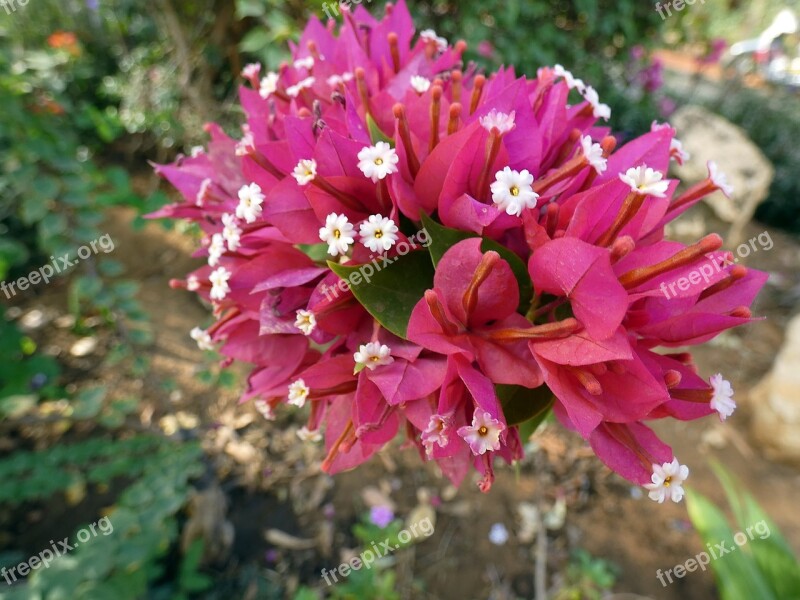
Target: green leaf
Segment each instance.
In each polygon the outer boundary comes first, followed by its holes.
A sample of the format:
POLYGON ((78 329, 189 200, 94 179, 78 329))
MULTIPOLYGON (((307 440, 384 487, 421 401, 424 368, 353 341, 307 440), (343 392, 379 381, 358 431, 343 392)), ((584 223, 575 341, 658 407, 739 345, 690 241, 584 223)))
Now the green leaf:
POLYGON ((371 140, 373 144, 382 141, 387 143, 394 148, 395 144, 393 139, 388 136, 382 131, 374 120, 371 115, 367 114, 367 122, 371 140))
MULTIPOLYGON (((518 312, 523 315, 527 313, 533 294, 533 285, 525 263, 512 251, 491 239, 482 238, 481 248, 482 252, 496 251, 509 265, 519 285, 519 297, 518 312)), ((461 231, 443 226, 421 211, 421 220, 424 228, 427 232, 430 243, 428 248, 435 267, 447 250, 458 242, 479 236, 472 232, 461 231)))
POLYGON ((251 53, 255 53, 270 45, 272 41, 272 36, 263 28, 257 28, 250 31, 242 40, 239 45, 242 52, 251 53))
POLYGON ((103 401, 107 391, 105 386, 98 386, 85 389, 79 393, 73 406, 73 417, 76 419, 89 419, 95 417, 100 411, 103 405, 103 401))
POLYGON ((434 271, 429 255, 423 251, 415 251, 406 255, 382 261, 380 269, 366 280, 362 268, 369 265, 355 266, 347 266, 329 261, 328 265, 340 278, 349 282, 349 286, 356 298, 372 316, 388 330, 406 340, 408 323, 413 308, 424 295, 425 291, 432 288, 434 271))
POLYGON ((752 496, 741 489, 731 474, 714 460, 711 465, 722 485, 740 530, 748 535, 748 548, 752 553, 760 570, 775 594, 779 598, 800 598, 800 565, 791 548, 774 523, 758 504, 752 496))
POLYGON ((547 415, 552 407, 555 399, 551 390, 545 384, 533 389, 515 385, 499 384, 495 387, 502 406, 504 415, 509 426, 523 424, 532 432, 547 415))
POLYGON ((690 519, 705 544, 715 547, 723 543, 731 551, 710 561, 722 600, 751 600, 755 598, 762 600, 780 600, 772 592, 768 584, 752 556, 738 547, 733 539, 734 535, 724 515, 710 500, 693 490, 687 490, 687 506, 690 519))

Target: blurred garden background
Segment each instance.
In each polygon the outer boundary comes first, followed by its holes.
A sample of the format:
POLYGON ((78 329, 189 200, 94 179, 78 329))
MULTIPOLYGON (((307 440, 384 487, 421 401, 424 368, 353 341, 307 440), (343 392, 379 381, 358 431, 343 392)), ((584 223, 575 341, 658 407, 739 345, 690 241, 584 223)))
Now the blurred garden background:
MULTIPOLYGON (((297 441, 303 417, 286 413, 268 422, 250 405, 238 405, 245 372, 198 348, 188 332, 209 322, 209 311, 191 294, 168 285, 200 262, 189 257, 199 231, 142 218, 175 198, 153 169, 206 142, 205 123, 215 121, 238 139, 240 71, 250 61, 277 68, 310 15, 325 20, 332 3, 292 0, 156 0, 147 4, 130 0, 3 0, 0 4, 0 282, 12 282, 85 247, 86 258, 34 286, 0 291, 0 565, 12 567, 106 516, 114 526, 44 568, 0 582, 0 598, 246 598, 494 598, 612 599, 799 599, 800 501, 800 324, 795 318, 800 295, 800 2, 720 0, 655 3, 637 0, 507 0, 407 2, 418 26, 470 44, 466 57, 487 68, 510 64, 532 76, 541 65, 561 64, 595 88, 612 109, 611 128, 624 139, 648 131, 654 120, 672 122, 691 157, 678 171, 690 184, 704 178, 706 160, 715 159, 738 188, 731 202, 720 197, 691 209, 670 233, 690 240, 712 231, 730 235, 727 249, 750 247, 743 263, 771 274, 753 312, 767 319, 715 339, 696 355, 705 370, 730 374, 742 409, 724 429, 711 421, 664 425, 658 432, 693 463, 690 504, 658 507, 604 467, 578 437, 548 422, 527 441, 527 459, 500 472, 492 493, 483 496, 470 481, 456 491, 438 471, 398 444, 357 471, 331 478, 319 471, 323 448, 297 441), (329 587, 320 574, 426 516, 436 525, 432 536, 412 541, 374 566, 329 587), (769 537, 665 586, 656 576, 761 519, 771 524, 769 537)), ((363 0, 364 8, 382 13, 382 0, 363 0)))

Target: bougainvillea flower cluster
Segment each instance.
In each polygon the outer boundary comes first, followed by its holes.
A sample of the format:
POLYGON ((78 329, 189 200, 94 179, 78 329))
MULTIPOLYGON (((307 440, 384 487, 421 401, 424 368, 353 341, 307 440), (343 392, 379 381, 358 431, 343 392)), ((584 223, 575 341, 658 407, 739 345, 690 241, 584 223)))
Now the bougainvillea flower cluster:
POLYGON ((231 139, 217 125, 208 125, 209 145, 158 169, 186 199, 153 215, 192 221, 202 230, 205 265, 173 284, 195 292, 213 306, 214 324, 190 333, 202 349, 215 348, 230 361, 254 364, 242 401, 252 401, 268 420, 279 410, 307 413, 302 440, 324 439, 326 455, 321 467, 330 474, 357 466, 399 436, 458 485, 473 468, 482 491, 492 486, 496 458, 509 462, 522 458, 524 442, 551 410, 563 425, 584 437, 604 463, 628 480, 646 487, 655 501, 680 500, 688 470, 645 423, 662 418, 690 420, 714 414, 726 419, 735 407, 731 385, 719 374, 703 380, 684 347, 705 342, 725 330, 752 321, 750 306, 767 276, 734 264, 714 233, 688 246, 664 238, 665 225, 710 193, 731 189, 712 163, 708 179, 678 194, 678 181, 667 178, 669 163, 686 158, 671 126, 656 123, 649 133, 621 144, 605 124, 611 113, 595 90, 560 66, 541 68, 534 79, 517 75, 510 66, 487 75, 464 63, 465 42, 451 45, 429 29, 418 34, 402 0, 377 20, 361 7, 344 13, 342 26, 312 18, 287 62, 271 73, 256 64, 245 67, 240 96, 246 119, 240 139, 231 139), (666 299, 660 286, 672 286, 676 296, 666 299))

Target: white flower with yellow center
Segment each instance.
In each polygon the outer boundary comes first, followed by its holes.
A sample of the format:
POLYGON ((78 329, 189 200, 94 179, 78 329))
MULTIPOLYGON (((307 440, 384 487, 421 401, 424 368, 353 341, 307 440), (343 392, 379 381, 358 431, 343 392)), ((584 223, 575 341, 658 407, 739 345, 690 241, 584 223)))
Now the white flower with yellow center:
POLYGON ((357 155, 359 160, 358 167, 366 177, 371 179, 374 182, 384 179, 388 175, 398 172, 397 164, 399 161, 399 157, 394 149, 387 142, 379 141, 373 146, 364 147, 357 155))
POLYGON ((421 442, 425 447, 428 457, 432 454, 435 444, 442 448, 448 445, 452 426, 452 415, 443 415, 435 414, 430 417, 428 425, 421 435, 421 442))
POLYGON ((729 183, 725 174, 719 171, 717 164, 713 161, 709 161, 707 165, 709 173, 709 178, 714 186, 718 188, 726 197, 731 198, 734 192, 734 188, 729 183))
POLYGON ((262 98, 266 99, 277 91, 277 86, 279 79, 278 73, 270 72, 260 81, 259 93, 262 98))
POLYGON ((290 384, 288 388, 288 400, 290 404, 299 407, 303 407, 310 393, 310 389, 305 383, 303 379, 298 379, 290 384))
POLYGON ((211 241, 208 248, 208 264, 211 268, 217 266, 221 257, 225 251, 225 241, 222 235, 218 233, 214 233, 211 238, 211 241))
POLYGON ((296 431, 297 435, 300 440, 306 442, 317 442, 322 440, 322 436, 319 430, 310 430, 306 427, 308 426, 304 426, 296 431))
POLYGON ((326 218, 325 226, 319 229, 319 236, 322 241, 328 244, 328 253, 334 256, 346 254, 349 248, 354 242, 355 229, 344 214, 330 213, 326 218))
POLYGON ((287 88, 286 93, 288 96, 294 98, 298 96, 303 89, 309 88, 313 86, 315 82, 315 77, 307 77, 296 84, 287 88))
POLYGON ((307 56, 309 57, 302 58, 295 60, 293 64, 294 68, 298 69, 302 68, 308 70, 313 67, 315 62, 313 56, 307 56))
POLYGON ((271 405, 266 401, 262 399, 255 399, 254 405, 257 410, 266 420, 271 421, 275 421, 275 415, 271 405))
POLYGON ((388 251, 396 242, 398 238, 397 233, 399 230, 392 219, 391 220, 378 214, 369 216, 368 220, 360 224, 359 232, 362 244, 373 252, 388 251))
POLYGON ((299 185, 304 186, 313 181, 317 173, 317 162, 313 159, 301 159, 295 167, 292 174, 299 185))
POLYGON ((209 275, 209 280, 212 285, 210 292, 210 298, 213 300, 223 300, 231 290, 227 282, 233 274, 223 267, 219 267, 209 275))
POLYGON ((654 501, 662 503, 669 499, 676 503, 681 501, 685 493, 682 485, 688 477, 689 473, 688 467, 684 465, 680 465, 677 459, 674 457, 672 463, 664 463, 661 465, 654 464, 651 479, 652 483, 646 484, 643 486, 649 490, 649 498, 654 501))
POLYGON ((199 327, 195 327, 190 331, 190 336, 197 344, 199 349, 204 350, 214 350, 214 345, 210 334, 205 330, 199 327))
POLYGON ((232 214, 223 214, 222 219, 223 227, 222 236, 227 244, 228 251, 235 252, 240 246, 240 239, 242 234, 242 230, 238 225, 236 217, 232 214))
POLYGON ((358 351, 354 353, 354 360, 356 364, 356 373, 366 367, 370 370, 374 370, 379 366, 391 364, 395 361, 392 356, 390 347, 384 344, 377 342, 371 342, 361 345, 358 351))
POLYGON ((420 94, 424 93, 429 90, 431 86, 431 82, 427 78, 420 76, 416 75, 411 77, 410 84, 415 91, 420 94))
POLYGON ((641 166, 628 169, 625 174, 619 174, 620 179, 629 186, 634 193, 644 195, 648 195, 656 197, 663 198, 669 186, 669 182, 663 179, 663 173, 643 165, 641 166))
POLYGON ((598 174, 602 174, 607 168, 607 160, 604 156, 603 150, 600 144, 592 142, 591 136, 583 136, 581 139, 582 150, 585 157, 590 166, 595 169, 598 174))
POLYGON ((241 76, 246 79, 253 79, 258 77, 260 73, 262 67, 260 63, 250 63, 245 66, 241 72, 241 76))
POLYGON ((464 426, 458 429, 457 434, 467 442, 474 455, 482 455, 488 451, 497 451, 500 447, 500 437, 502 433, 506 428, 504 424, 498 420, 493 418, 490 413, 477 407, 473 415, 472 425, 464 426))
POLYGON ((713 395, 709 406, 720 414, 720 419, 724 421, 725 419, 733 414, 736 408, 736 403, 733 398, 734 392, 729 381, 725 380, 721 374, 716 374, 711 377, 709 381, 713 389, 713 395))
POLYGON ((584 98, 593 108, 593 114, 595 118, 601 118, 607 121, 610 119, 611 111, 609 106, 600 102, 598 93, 592 86, 586 86, 582 93, 583 93, 584 98))
POLYGON ((316 317, 312 312, 304 309, 296 310, 296 320, 294 324, 305 336, 311 335, 316 326, 316 317))
POLYGON ((448 43, 446 39, 437 35, 437 33, 432 29, 425 29, 420 34, 420 38, 427 43, 431 43, 432 42, 436 43, 437 49, 440 53, 446 51, 448 47, 448 43))
POLYGON ((235 212, 236 217, 244 220, 248 223, 253 223, 260 215, 262 211, 262 205, 265 198, 259 185, 255 183, 243 186, 238 192, 239 203, 235 212))
POLYGON ((509 167, 505 167, 502 171, 498 171, 495 176, 496 181, 491 184, 492 200, 497 207, 510 215, 520 216, 523 210, 535 208, 539 195, 533 191, 532 184, 535 178, 527 170, 519 171, 513 170, 509 167))
POLYGON ((510 132, 515 126, 515 111, 513 111, 509 114, 497 111, 496 109, 492 109, 488 114, 480 118, 479 121, 483 128, 490 132, 496 127, 501 135, 510 132))

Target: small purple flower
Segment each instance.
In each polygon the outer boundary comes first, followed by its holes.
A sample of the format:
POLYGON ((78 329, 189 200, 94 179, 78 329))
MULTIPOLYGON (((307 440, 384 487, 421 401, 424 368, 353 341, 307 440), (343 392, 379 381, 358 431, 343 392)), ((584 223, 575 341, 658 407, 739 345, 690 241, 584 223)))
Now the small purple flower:
POLYGON ((370 521, 379 527, 384 528, 388 526, 393 520, 395 515, 390 507, 383 505, 379 505, 371 508, 370 513, 370 521))

